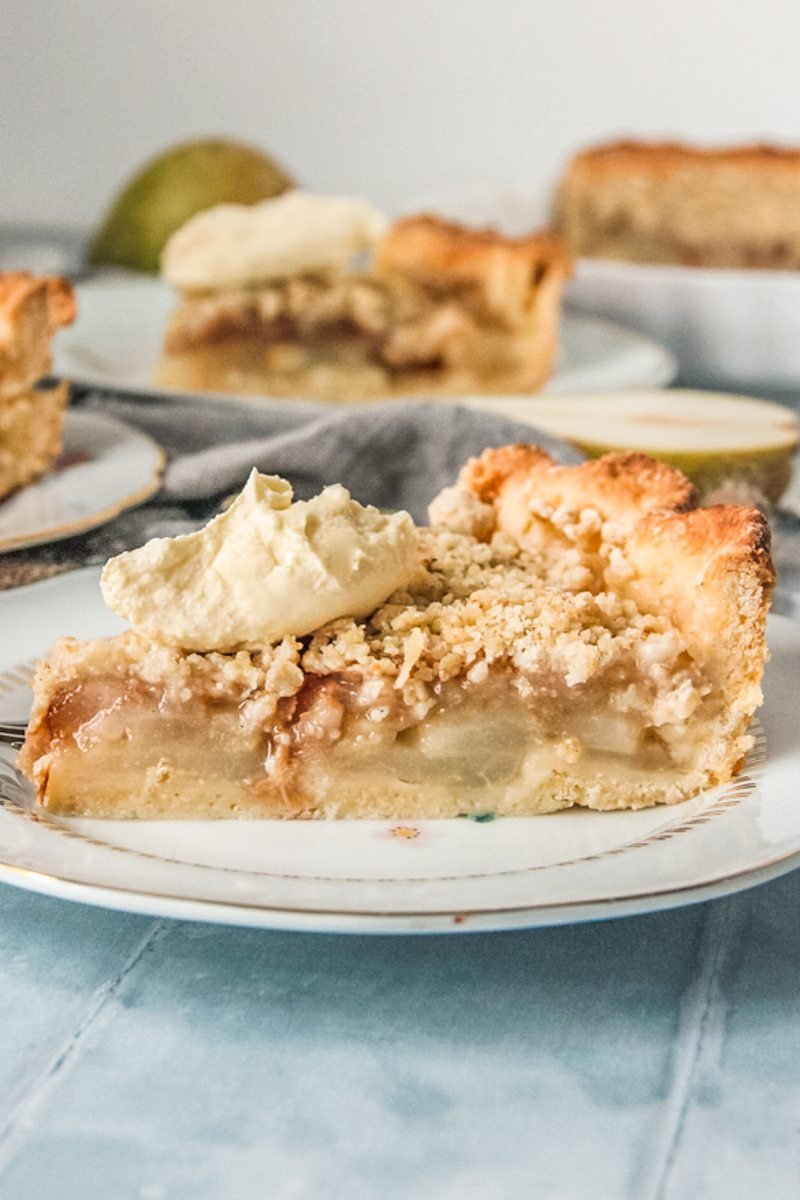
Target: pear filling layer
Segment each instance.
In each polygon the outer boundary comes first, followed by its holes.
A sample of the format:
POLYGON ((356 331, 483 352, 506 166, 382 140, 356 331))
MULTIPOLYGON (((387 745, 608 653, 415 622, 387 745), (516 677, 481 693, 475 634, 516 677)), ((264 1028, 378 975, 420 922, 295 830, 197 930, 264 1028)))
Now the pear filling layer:
POLYGON ((265 725, 252 721, 247 706, 185 694, 179 705, 164 689, 132 679, 122 685, 118 677, 96 678, 62 687, 53 698, 40 734, 47 757, 47 806, 54 811, 80 815, 85 794, 92 794, 91 816, 163 815, 230 816, 321 817, 363 815, 381 794, 401 817, 550 811, 578 802, 607 807, 630 805, 638 781, 648 790, 657 776, 673 784, 681 775, 689 782, 696 748, 686 718, 652 726, 653 700, 646 685, 618 679, 615 687, 590 685, 569 688, 555 676, 532 677, 497 668, 479 682, 453 681, 440 686, 434 706, 422 718, 387 681, 309 675, 297 695, 280 701, 273 719, 265 725))

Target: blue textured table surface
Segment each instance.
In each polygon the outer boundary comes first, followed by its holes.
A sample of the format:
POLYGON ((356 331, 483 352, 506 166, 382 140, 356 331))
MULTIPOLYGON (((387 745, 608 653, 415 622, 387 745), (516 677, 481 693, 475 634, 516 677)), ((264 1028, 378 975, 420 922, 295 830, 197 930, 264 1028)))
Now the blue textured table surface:
POLYGON ((551 1198, 747 1200, 797 1196, 800 1170, 800 871, 725 900, 646 917, 519 933, 402 938, 283 934, 158 921, 57 901, 0 886, 0 1110, 0 1196, 5 1200, 340 1200, 505 1200, 551 1198))

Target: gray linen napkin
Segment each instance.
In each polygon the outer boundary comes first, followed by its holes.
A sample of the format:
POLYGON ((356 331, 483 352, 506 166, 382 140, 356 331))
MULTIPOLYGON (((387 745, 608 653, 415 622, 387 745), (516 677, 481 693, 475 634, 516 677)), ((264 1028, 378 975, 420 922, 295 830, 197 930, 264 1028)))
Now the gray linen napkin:
POLYGON ((168 463, 161 491, 145 505, 92 532, 60 542, 0 556, 0 588, 15 586, 67 569, 100 562, 151 537, 183 533, 195 528, 218 510, 221 500, 243 484, 252 467, 288 478, 300 498, 308 498, 329 483, 342 482, 359 501, 385 508, 406 508, 418 522, 425 522, 428 502, 444 486, 453 482, 464 461, 488 447, 522 441, 538 443, 561 462, 578 462, 583 457, 571 447, 531 427, 499 415, 436 402, 391 402, 348 409, 295 401, 267 406, 254 402, 186 400, 91 392, 76 399, 81 406, 115 416, 149 433, 167 451, 168 463))
POLYGON ((567 444, 506 417, 447 404, 397 401, 348 409, 291 401, 260 408, 256 403, 230 401, 156 400, 89 396, 85 407, 97 407, 151 434, 166 450, 169 460, 161 496, 184 503, 222 494, 241 486, 252 467, 290 479, 298 496, 305 499, 331 482, 342 482, 359 501, 385 508, 407 508, 417 520, 424 520, 428 502, 444 486, 452 482, 466 459, 488 447, 533 440, 562 462, 579 462, 583 456, 567 444))

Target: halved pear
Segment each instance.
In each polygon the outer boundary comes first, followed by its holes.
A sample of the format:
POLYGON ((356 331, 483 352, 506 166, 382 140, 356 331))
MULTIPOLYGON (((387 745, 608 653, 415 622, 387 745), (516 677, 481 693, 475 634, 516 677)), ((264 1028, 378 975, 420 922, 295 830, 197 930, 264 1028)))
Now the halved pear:
POLYGON ((775 504, 791 481, 792 457, 800 439, 797 414, 780 404, 754 398, 692 390, 673 389, 561 395, 556 398, 489 397, 467 400, 468 405, 506 414, 570 442, 592 458, 611 452, 641 451, 681 469, 704 496, 733 481, 747 485, 775 504))
POLYGON ((259 149, 227 138, 204 138, 173 146, 147 163, 128 180, 107 211, 89 247, 88 260, 95 265, 114 265, 147 272, 157 273, 161 250, 171 234, 197 212, 221 203, 251 204, 277 195, 294 186, 292 180, 277 163, 259 149))

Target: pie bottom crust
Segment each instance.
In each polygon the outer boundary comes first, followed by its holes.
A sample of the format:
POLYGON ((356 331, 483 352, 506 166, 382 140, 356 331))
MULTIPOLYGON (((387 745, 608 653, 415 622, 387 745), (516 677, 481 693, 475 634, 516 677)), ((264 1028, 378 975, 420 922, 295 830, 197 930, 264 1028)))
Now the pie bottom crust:
POLYGON ((61 452, 63 423, 69 394, 68 385, 62 383, 48 390, 32 390, 10 398, 0 399, 0 498, 43 475, 61 452))
POLYGON ((455 397, 472 394, 532 393, 540 390, 551 374, 555 343, 544 336, 537 342, 531 338, 524 371, 485 373, 463 368, 389 371, 370 358, 356 338, 331 345, 326 351, 306 356, 300 346, 273 347, 259 339, 233 338, 217 344, 165 353, 154 368, 153 379, 156 386, 181 391, 206 392, 234 395, 257 395, 284 398, 311 398, 336 403, 370 402, 388 397, 441 396, 455 397), (305 363, 286 370, 280 359, 305 359, 305 363))

